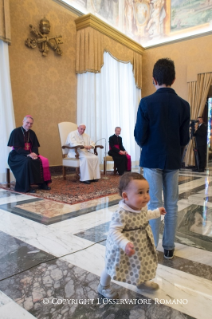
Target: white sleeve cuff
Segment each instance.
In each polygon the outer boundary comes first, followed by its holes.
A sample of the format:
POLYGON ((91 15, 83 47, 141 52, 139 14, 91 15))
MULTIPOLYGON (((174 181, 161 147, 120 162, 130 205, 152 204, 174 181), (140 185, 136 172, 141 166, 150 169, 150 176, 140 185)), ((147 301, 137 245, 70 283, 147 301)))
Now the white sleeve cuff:
POLYGON ((125 251, 126 244, 127 245, 130 241, 127 239, 123 239, 120 243, 119 245, 122 250, 125 251))
POLYGON ((159 218, 161 216, 159 208, 158 208, 154 210, 148 210, 147 212, 147 216, 148 220, 155 219, 155 218, 159 218))

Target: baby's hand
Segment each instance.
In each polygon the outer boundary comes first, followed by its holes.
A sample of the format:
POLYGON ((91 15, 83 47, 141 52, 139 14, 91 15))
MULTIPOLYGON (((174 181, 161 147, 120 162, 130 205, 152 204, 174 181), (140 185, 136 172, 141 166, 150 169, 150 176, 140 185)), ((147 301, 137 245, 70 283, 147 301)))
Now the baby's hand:
POLYGON ((125 248, 125 252, 129 257, 135 254, 135 252, 134 248, 133 243, 129 242, 126 246, 125 248))
POLYGON ((165 215, 166 213, 166 211, 164 207, 159 207, 160 215, 165 215))

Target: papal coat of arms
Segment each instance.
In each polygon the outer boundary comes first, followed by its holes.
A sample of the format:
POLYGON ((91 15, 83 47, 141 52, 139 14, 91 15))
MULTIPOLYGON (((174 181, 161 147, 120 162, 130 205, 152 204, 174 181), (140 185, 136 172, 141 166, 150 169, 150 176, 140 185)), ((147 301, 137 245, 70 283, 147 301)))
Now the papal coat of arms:
POLYGON ((39 31, 31 25, 29 25, 31 33, 34 35, 34 38, 29 38, 25 41, 25 45, 30 48, 34 49, 34 48, 38 47, 43 56, 47 56, 49 49, 50 48, 54 50, 57 55, 62 55, 62 51, 59 45, 63 43, 61 40, 62 36, 61 35, 52 37, 46 36, 49 34, 50 30, 50 21, 45 18, 41 20, 40 21, 39 27, 40 31, 39 31))

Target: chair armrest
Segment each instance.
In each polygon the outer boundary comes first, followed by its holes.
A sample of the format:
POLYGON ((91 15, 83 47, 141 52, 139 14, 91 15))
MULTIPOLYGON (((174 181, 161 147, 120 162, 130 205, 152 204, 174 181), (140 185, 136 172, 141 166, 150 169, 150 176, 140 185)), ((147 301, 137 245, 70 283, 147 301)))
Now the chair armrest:
POLYGON ((76 154, 75 156, 78 160, 79 158, 79 154, 77 150, 79 149, 83 149, 85 147, 81 145, 79 145, 71 147, 67 145, 65 145, 61 147, 63 148, 61 149, 74 149, 76 154))
POLYGON ((105 148, 101 145, 96 145, 94 149, 94 153, 97 157, 98 155, 97 150, 95 149, 99 148, 101 149, 105 148))

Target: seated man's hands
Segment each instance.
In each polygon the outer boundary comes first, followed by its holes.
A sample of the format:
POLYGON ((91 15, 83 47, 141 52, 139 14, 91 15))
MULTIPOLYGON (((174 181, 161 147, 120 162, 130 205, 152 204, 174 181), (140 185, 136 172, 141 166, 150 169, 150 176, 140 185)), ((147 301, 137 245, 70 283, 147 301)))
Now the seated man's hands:
POLYGON ((37 159, 38 157, 38 155, 37 154, 32 152, 33 153, 28 154, 27 156, 33 159, 37 159))
POLYGON ((122 155, 126 155, 128 153, 125 151, 119 151, 119 154, 122 155))
POLYGON ((93 146, 84 146, 85 149, 90 150, 92 147, 93 146))

